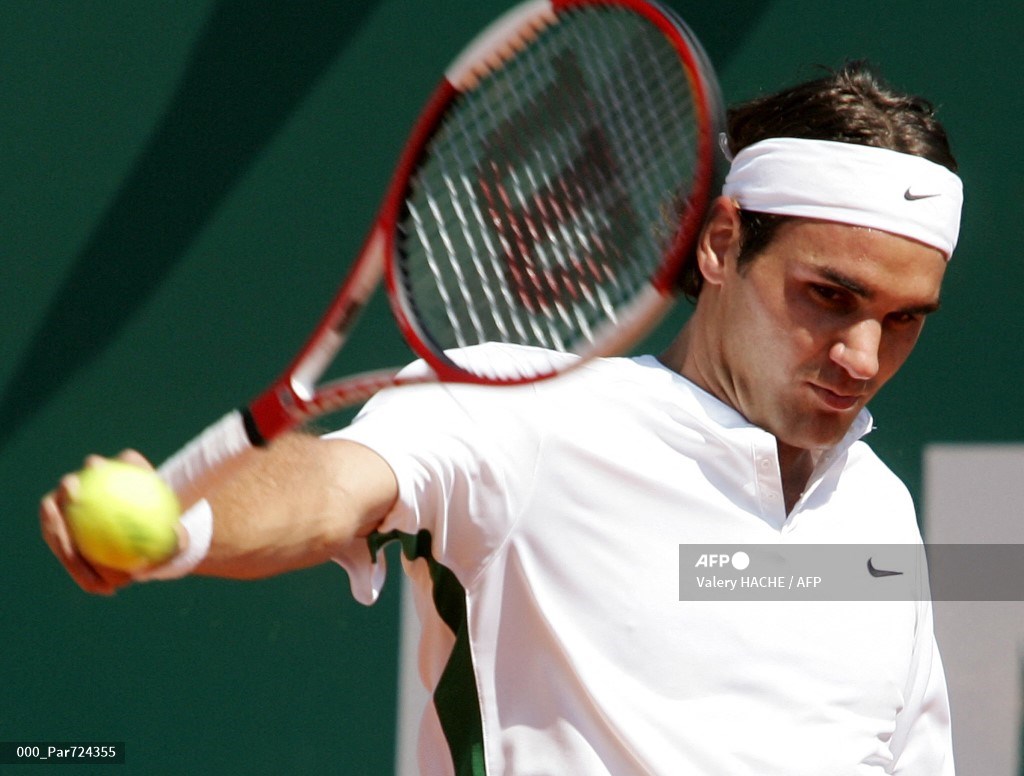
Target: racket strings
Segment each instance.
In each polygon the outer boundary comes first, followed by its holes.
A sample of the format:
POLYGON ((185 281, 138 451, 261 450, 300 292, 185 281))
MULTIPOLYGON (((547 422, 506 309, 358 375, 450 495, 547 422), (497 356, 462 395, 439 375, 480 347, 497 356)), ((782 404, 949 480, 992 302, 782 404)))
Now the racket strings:
MULTIPOLYGON (((667 246, 679 224, 680 208, 688 199, 686 191, 675 191, 673 196, 666 196, 671 191, 659 171, 669 170, 688 173, 681 180, 688 180, 693 170, 679 170, 679 161, 696 159, 696 150, 692 141, 697 122, 686 74, 678 65, 675 52, 664 47, 645 47, 642 40, 635 38, 623 53, 624 83, 643 83, 648 87, 629 92, 628 102, 623 97, 622 83, 611 85, 607 91, 610 101, 609 120, 616 125, 615 137, 628 137, 635 132, 635 124, 656 127, 667 121, 668 127, 690 129, 682 132, 649 132, 643 135, 646 142, 627 144, 620 153, 634 155, 629 167, 637 172, 631 179, 632 185, 643 187, 647 203, 660 202, 660 217, 650 223, 658 230, 652 235, 660 245, 667 246), (653 71, 663 76, 652 81, 646 74, 653 71), (687 94, 688 99, 679 99, 679 94, 687 94), (628 116, 634 117, 631 125, 628 116)), ((635 282, 647 277, 651 267, 638 257, 629 267, 635 282)))
MULTIPOLYGON (((519 303, 534 313, 541 312, 546 314, 550 322, 554 310, 565 323, 568 317, 563 306, 549 303, 538 305, 532 302, 554 294, 554 299, 544 300, 557 302, 558 295, 561 290, 553 280, 556 276, 551 274, 553 261, 546 256, 545 242, 553 248, 559 247, 551 226, 553 221, 543 209, 544 198, 533 199, 542 205, 539 210, 540 219, 532 217, 530 205, 521 195, 527 188, 517 177, 516 166, 510 166, 511 186, 507 189, 501 189, 502 200, 500 204, 492 193, 489 197, 489 211, 502 239, 505 256, 517 256, 517 261, 509 261, 507 269, 518 292, 519 303), (535 246, 534 256, 544 272, 537 274, 529 263, 522 260, 527 243, 535 246), (493 218, 495 213, 508 212, 518 209, 523 218, 512 219, 508 229, 502 229, 502 220, 493 218), (508 199, 509 190, 519 197, 514 203, 508 199), (537 222, 543 223, 545 227, 543 236, 537 222)), ((535 337, 543 344, 564 347, 555 328, 534 326, 535 337)), ((528 165, 524 170, 534 188, 539 187, 528 165)), ((523 157, 520 142, 514 145, 519 162, 523 157)), ((499 139, 511 137, 510 132, 498 133, 499 139)), ((513 156, 507 147, 503 149, 505 157, 513 156)), ((577 315, 577 320, 586 320, 577 315)))
MULTIPOLYGON (((557 230, 557 217, 548 211, 560 201, 570 201, 565 191, 557 193, 543 191, 552 184, 546 177, 542 180, 537 172, 557 167, 563 158, 571 158, 563 143, 558 154, 543 155, 541 149, 550 147, 550 141, 538 142, 535 136, 540 128, 516 126, 516 112, 502 115, 496 129, 489 135, 488 164, 483 169, 478 182, 487 202, 490 221, 501 238, 506 261, 505 272, 517 303, 530 314, 536 343, 562 350, 568 349, 560 330, 576 325, 570 319, 571 312, 558 301, 563 292, 558 283, 557 268, 567 264, 564 249, 565 235, 557 230)), ((533 115, 551 116, 554 124, 566 124, 573 117, 564 115, 556 90, 546 90, 531 108, 533 115)), ((560 83, 564 89, 581 85, 581 75, 561 68, 560 83)), ((535 70, 529 74, 532 81, 540 82, 544 77, 535 70)), ((532 65, 536 60, 523 59, 524 67, 532 65)), ((564 182, 568 176, 559 176, 558 181, 564 182)))
POLYGON ((500 208, 492 208, 494 225, 498 230, 509 229, 515 248, 507 253, 510 258, 508 265, 519 303, 536 318, 547 322, 548 339, 545 343, 563 351, 570 345, 562 340, 560 331, 586 327, 586 319, 578 302, 581 289, 586 287, 580 265, 570 252, 573 245, 583 247, 582 256, 590 255, 594 246, 587 246, 586 233, 578 233, 575 241, 558 226, 571 220, 571 214, 564 212, 560 202, 570 206, 583 196, 583 187, 576 186, 573 191, 567 190, 565 175, 555 179, 561 191, 551 192, 549 183, 538 180, 532 165, 523 165, 522 180, 513 168, 510 172, 511 185, 508 189, 516 195, 514 206, 505 210, 519 215, 502 220, 500 208), (525 192, 538 192, 528 199, 525 192))
POLYGON ((579 351, 648 284, 672 244, 689 191, 679 185, 692 180, 697 128, 693 92, 676 50, 653 24, 628 12, 612 8, 571 12, 453 103, 414 176, 399 229, 399 275, 411 311, 424 334, 438 351, 492 341, 513 342, 566 351, 579 351))
MULTIPOLYGON (((604 301, 600 310, 613 319, 616 311, 606 295, 593 295, 590 290, 602 282, 617 284, 617 274, 606 269, 621 262, 621 256, 614 255, 616 244, 600 238, 610 224, 621 219, 596 218, 617 208, 604 193, 613 192, 617 181, 614 161, 606 151, 591 118, 598 110, 592 99, 583 99, 588 94, 583 73, 575 59, 559 56, 552 61, 560 89, 546 92, 547 99, 532 106, 533 115, 545 117, 545 126, 563 127, 568 130, 555 135, 551 143, 541 145, 533 152, 541 169, 558 170, 563 160, 570 160, 566 174, 556 174, 550 180, 538 181, 532 166, 524 168, 531 185, 527 190, 513 177, 513 189, 520 197, 518 212, 529 232, 530 242, 522 241, 516 256, 518 263, 530 269, 530 247, 534 252, 541 271, 528 274, 533 283, 519 285, 521 302, 535 313, 555 313, 572 330, 577 329, 585 340, 590 338, 589 317, 581 300, 593 307, 596 301, 604 301), (535 192, 530 202, 524 201, 524 190, 535 192), (541 239, 541 224, 548 239, 541 239), (549 151, 543 159, 541 148, 549 151)), ((537 82, 544 80, 536 59, 523 60, 537 82)), ((556 341, 551 344, 558 349, 567 349, 566 342, 556 341)), ((517 135, 510 132, 509 136, 522 145, 517 135)), ((512 218, 512 228, 518 232, 516 220, 512 218)))

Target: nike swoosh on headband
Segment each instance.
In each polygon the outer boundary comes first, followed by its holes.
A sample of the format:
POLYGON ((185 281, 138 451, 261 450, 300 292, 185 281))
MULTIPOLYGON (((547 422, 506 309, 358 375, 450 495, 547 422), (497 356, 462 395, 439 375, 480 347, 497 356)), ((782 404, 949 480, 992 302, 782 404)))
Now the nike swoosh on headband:
POLYGON ((916 194, 912 192, 912 187, 908 187, 904 194, 904 199, 908 201, 915 201, 940 196, 940 194, 938 193, 916 194))

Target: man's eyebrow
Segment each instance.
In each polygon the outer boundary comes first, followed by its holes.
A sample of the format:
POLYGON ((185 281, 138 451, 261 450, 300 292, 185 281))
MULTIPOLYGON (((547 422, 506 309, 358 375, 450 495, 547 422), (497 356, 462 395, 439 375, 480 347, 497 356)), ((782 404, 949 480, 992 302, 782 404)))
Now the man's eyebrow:
POLYGON ((829 267, 821 267, 817 270, 821 277, 847 290, 855 295, 869 300, 873 298, 874 292, 859 282, 829 267))
MULTIPOLYGON (((857 296, 870 301, 875 296, 874 291, 848 276, 829 267, 822 267, 817 269, 821 277, 847 290, 857 296)), ((933 313, 939 310, 941 302, 937 299, 935 302, 912 306, 898 311, 903 314, 926 315, 933 313)))
POLYGON ((925 316, 937 312, 940 308, 941 304, 940 300, 933 303, 919 305, 903 309, 897 312, 905 314, 925 316))

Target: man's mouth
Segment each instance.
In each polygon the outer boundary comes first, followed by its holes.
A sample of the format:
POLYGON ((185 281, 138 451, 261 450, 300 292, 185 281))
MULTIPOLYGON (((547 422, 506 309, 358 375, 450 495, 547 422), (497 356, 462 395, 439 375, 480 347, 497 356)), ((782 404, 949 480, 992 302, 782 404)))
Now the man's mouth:
POLYGON ((842 393, 811 382, 810 385, 817 397, 829 408, 836 411, 846 411, 851 409, 857 405, 864 396, 859 393, 842 393))

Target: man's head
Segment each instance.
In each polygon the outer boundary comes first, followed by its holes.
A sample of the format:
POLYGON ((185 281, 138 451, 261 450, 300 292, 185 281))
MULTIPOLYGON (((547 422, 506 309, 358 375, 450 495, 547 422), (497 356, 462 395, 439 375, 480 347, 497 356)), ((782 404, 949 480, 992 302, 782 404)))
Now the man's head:
POLYGON ((696 312, 683 339, 681 371, 790 447, 819 450, 839 442, 858 412, 903 363, 914 346, 926 315, 938 307, 941 283, 959 224, 959 182, 944 133, 924 101, 896 94, 856 64, 836 74, 742 106, 730 113, 730 149, 737 155, 722 196, 715 201, 698 245, 689 291, 698 296, 696 312))
MULTIPOLYGON (((731 158, 753 144, 772 138, 802 138, 850 143, 888 149, 925 158, 954 172, 958 169, 944 128, 936 118, 932 105, 923 98, 899 92, 887 84, 863 62, 853 62, 825 76, 733 107, 728 111, 727 149, 731 158)), ((739 263, 751 262, 768 243, 779 226, 788 217, 743 210, 740 216, 743 229, 743 249, 739 263)), ((681 290, 692 299, 699 295, 704 280, 694 259, 682 270, 681 290)))

